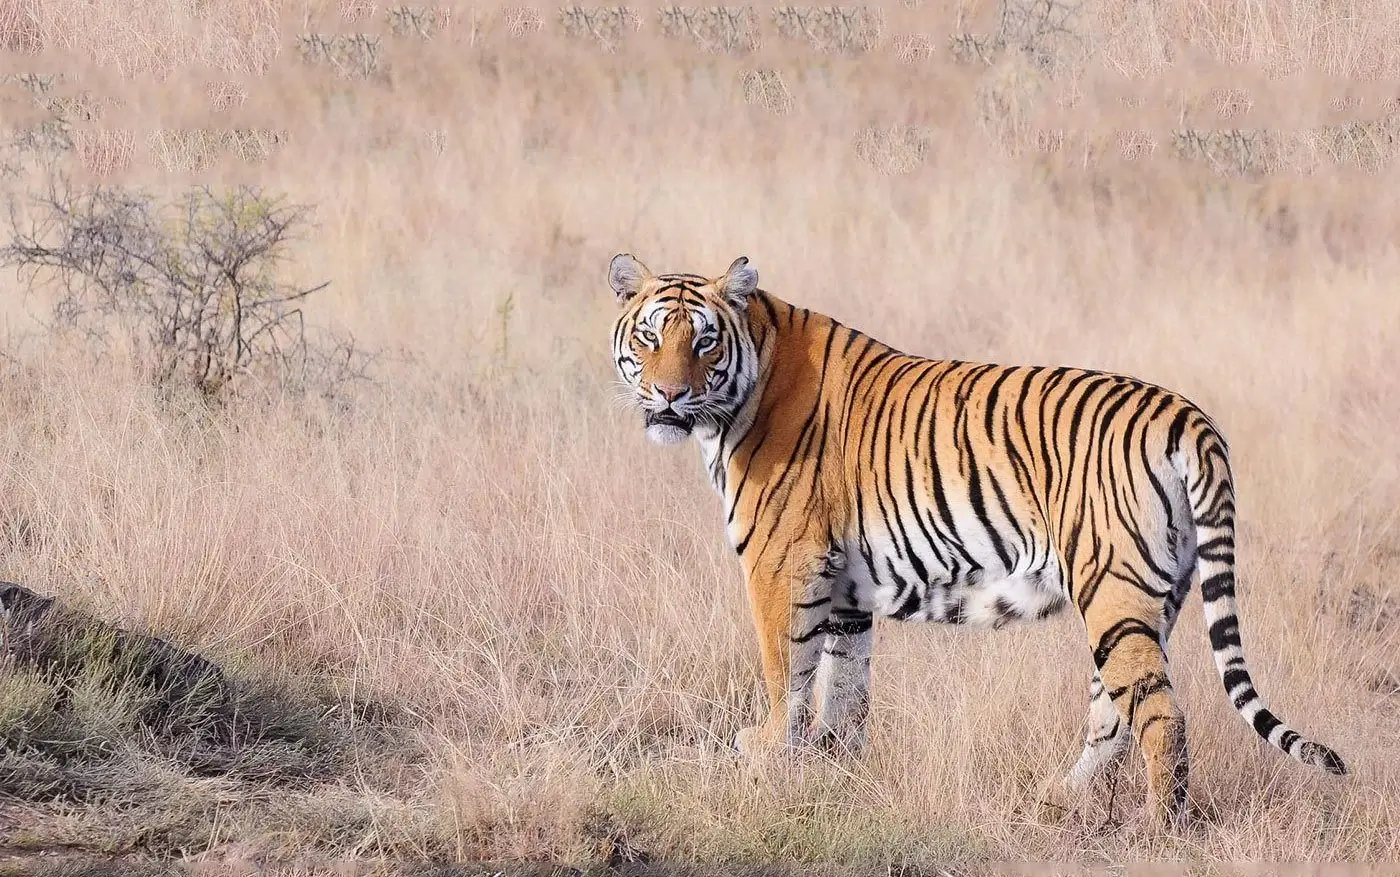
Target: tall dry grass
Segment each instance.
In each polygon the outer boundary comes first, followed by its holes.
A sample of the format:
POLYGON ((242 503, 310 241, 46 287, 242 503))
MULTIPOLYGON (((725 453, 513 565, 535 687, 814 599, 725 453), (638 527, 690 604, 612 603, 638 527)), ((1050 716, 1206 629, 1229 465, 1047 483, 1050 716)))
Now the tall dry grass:
MULTIPOLYGON (((92 363, 81 344, 38 329, 46 299, 0 276, 5 352, 0 407, 0 575, 181 642, 243 674, 381 704, 391 748, 362 751, 333 782, 286 788, 205 777, 137 748, 101 763, 124 776, 84 806, 0 800, 15 845, 76 843, 227 861, 296 857, 595 862, 636 850, 677 863, 779 862, 875 871, 894 863, 1384 860, 1400 858, 1400 511, 1400 305, 1393 167, 1369 173, 1322 128, 1293 169, 1233 181, 1168 156, 1174 127, 1240 125, 1295 131, 1385 113, 1397 13, 1386 3, 1104 5, 1075 19, 1087 49, 1052 74, 1009 57, 988 66, 956 64, 942 39, 959 26, 988 34, 995 9, 911 3, 885 10, 888 35, 927 35, 933 53, 904 64, 888 43, 858 58, 830 57, 770 36, 752 57, 705 56, 641 31, 613 54, 561 34, 550 10, 512 37, 504 9, 462 9, 431 42, 383 38, 380 76, 348 80, 295 57, 296 34, 385 30, 351 4, 145 3, 106 6, 45 1, 25 7, 44 55, 8 57, 14 70, 62 71, 109 103, 79 130, 130 132, 130 159, 107 178, 169 191, 191 181, 254 180, 317 207, 318 230, 294 267, 299 280, 333 282, 308 308, 312 318, 389 351, 378 382, 344 406, 253 396, 214 414, 170 405, 119 362, 92 363), (752 258, 765 288, 915 352, 951 358, 1092 366, 1128 372, 1182 391, 1215 415, 1230 439, 1239 483, 1242 632, 1259 687, 1283 718, 1341 751, 1353 774, 1338 781, 1269 750, 1233 712, 1211 665, 1197 596, 1187 603, 1171 655, 1189 726, 1198 825, 1187 837, 1142 839, 1119 830, 1103 808, 1055 821, 1033 808, 1036 784, 1064 771, 1078 753, 1090 666, 1081 626, 1072 618, 991 633, 883 624, 876 640, 872 748, 861 760, 744 767, 723 744, 764 708, 740 576, 694 452, 648 446, 635 416, 612 402, 607 260, 630 250, 655 269, 717 273, 740 253, 752 258), (156 132, 199 127, 285 129, 284 143, 258 165, 216 156, 196 171, 165 164, 156 132), (776 70, 787 99, 746 102, 744 71, 776 70), (869 129, 922 125, 919 150, 902 133, 872 153, 869 129)), ((1133 754, 1114 801, 1120 820, 1141 803, 1143 779, 1133 754)), ((0 706, 19 702, 32 681, 11 673, 0 706)))

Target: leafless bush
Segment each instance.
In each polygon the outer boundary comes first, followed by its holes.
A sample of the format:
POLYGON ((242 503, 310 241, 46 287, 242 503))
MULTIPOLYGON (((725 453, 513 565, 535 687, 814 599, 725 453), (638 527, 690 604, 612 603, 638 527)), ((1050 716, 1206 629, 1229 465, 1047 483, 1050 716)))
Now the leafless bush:
POLYGON ((241 84, 230 80, 222 80, 209 83, 206 88, 206 92, 211 108, 214 112, 222 112, 241 107, 247 99, 247 91, 241 84))
POLYGON ((543 19, 536 10, 530 7, 510 7, 503 10, 503 18, 507 32, 511 37, 519 38, 531 33, 543 30, 543 19))
POLYGON ((314 384, 332 393, 348 380, 364 377, 368 361, 350 342, 316 343, 309 338, 301 303, 328 284, 304 287, 284 283, 277 277, 291 247, 310 220, 309 207, 285 204, 253 187, 242 186, 222 194, 201 186, 161 207, 142 192, 100 186, 83 192, 72 189, 63 177, 55 177, 45 194, 34 199, 28 222, 11 206, 12 243, 0 249, 0 265, 15 268, 32 289, 41 285, 55 290, 54 328, 84 333, 100 356, 114 337, 128 341, 157 387, 188 386, 208 398, 218 397, 247 378, 268 380, 285 389, 303 390, 314 384))
POLYGON ((373 79, 381 75, 380 56, 381 42, 378 36, 361 33, 330 36, 313 33, 300 35, 297 39, 297 49, 304 63, 331 66, 340 77, 350 79, 373 79))
POLYGON ((223 132, 224 144, 226 150, 241 161, 252 163, 260 162, 269 158, 287 143, 289 135, 287 129, 243 128, 236 128, 223 132))
POLYGON ((1377 173, 1389 165, 1397 154, 1396 142, 1400 121, 1389 117, 1370 121, 1355 121, 1288 132, 1263 129, 1227 129, 1219 130, 1181 129, 1172 133, 1172 154, 1182 160, 1204 162, 1220 175, 1256 179, 1284 171, 1311 173, 1322 165, 1356 168, 1368 173, 1377 173))
POLYGON ((0 177, 17 178, 23 173, 25 167, 31 165, 49 166, 69 153, 74 147, 72 126, 60 118, 46 118, 35 124, 21 127, 0 137, 0 177))
POLYGON ((1243 116, 1253 107, 1253 101, 1247 92, 1237 88, 1222 89, 1213 87, 1210 92, 1217 115, 1224 120, 1233 120, 1243 116))
POLYGON ((428 41, 451 25, 452 9, 444 7, 428 7, 401 5, 387 10, 386 15, 391 33, 397 37, 414 37, 428 41))
POLYGON ((577 38, 591 39, 599 43, 605 51, 611 53, 617 51, 621 41, 629 33, 639 31, 641 27, 641 20, 636 10, 625 6, 603 7, 566 6, 559 9, 559 19, 566 35, 577 38))
POLYGON ((1323 125, 1311 130, 1304 145, 1323 160, 1335 165, 1354 167, 1368 173, 1377 173, 1389 165, 1395 157, 1398 125, 1394 117, 1377 120, 1356 120, 1333 125, 1323 125))
POLYGON ((66 100, 53 94, 54 88, 65 79, 61 74, 0 74, 0 86, 14 85, 29 95, 28 102, 44 116, 38 120, 0 131, 0 178, 19 178, 27 167, 35 165, 46 166, 59 161, 73 149, 73 119, 63 111, 71 108, 66 100))
POLYGON ((339 7, 340 16, 344 21, 355 23, 366 21, 372 18, 376 9, 376 4, 368 0, 340 0, 339 7))
POLYGON ((999 0, 997 29, 992 35, 980 35, 967 32, 960 26, 950 38, 950 50, 957 59, 966 63, 991 64, 1008 51, 1016 51, 1026 56, 1039 68, 1050 72, 1071 65, 1087 51, 1087 42, 1083 36, 1080 14, 1084 9, 1085 0, 999 0))
POLYGON ((859 158, 883 175, 899 175, 911 172, 925 161, 931 141, 931 133, 927 128, 920 126, 895 126, 891 127, 870 127, 860 130, 855 139, 855 151, 859 158))
POLYGON ((773 18, 779 34, 785 38, 805 41, 822 53, 859 54, 870 50, 879 44, 884 34, 884 20, 879 8, 862 6, 850 7, 817 7, 780 6, 773 10, 773 18))
POLYGON ((1281 156, 1278 138, 1266 130, 1231 129, 1217 130, 1182 129, 1172 132, 1171 149, 1173 155, 1182 160, 1204 162, 1216 173, 1228 177, 1256 178, 1279 169, 1281 156))
POLYGON ((1082 23, 1079 19, 1085 0, 1002 0, 999 12, 998 36, 1004 45, 1022 51, 1038 66, 1044 69, 1053 69, 1071 61, 1087 47, 1081 32, 1082 23))
POLYGON ((894 39, 894 52, 901 63, 911 64, 920 62, 928 59, 932 56, 934 48, 931 40, 925 34, 906 34, 894 39))
POLYGON ((689 40, 705 51, 720 53, 746 53, 759 49, 761 38, 758 13, 751 7, 692 7, 672 6, 663 8, 658 12, 662 35, 669 38, 689 40))
POLYGON ((795 100, 780 72, 774 69, 758 69, 741 72, 741 79, 745 103, 751 105, 758 105, 777 115, 784 115, 791 112, 795 106, 795 100))

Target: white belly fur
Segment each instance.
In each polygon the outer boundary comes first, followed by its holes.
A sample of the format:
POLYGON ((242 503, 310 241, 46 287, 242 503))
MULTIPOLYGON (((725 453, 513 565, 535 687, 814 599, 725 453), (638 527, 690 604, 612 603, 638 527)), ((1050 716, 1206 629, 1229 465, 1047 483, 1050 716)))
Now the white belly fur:
MULTIPOLYGON (((1010 574, 964 581, 935 580, 931 583, 920 583, 924 595, 918 610, 905 618, 910 621, 926 621, 996 627, 1018 620, 1039 620, 1063 608, 1068 601, 1054 560, 1039 569, 1015 571, 1010 574)), ((858 609, 879 616, 893 616, 903 604, 906 594, 896 582, 875 579, 857 554, 848 554, 850 561, 844 586, 838 584, 838 592, 853 593, 858 609)), ((906 584, 914 584, 906 566, 902 571, 906 584)))

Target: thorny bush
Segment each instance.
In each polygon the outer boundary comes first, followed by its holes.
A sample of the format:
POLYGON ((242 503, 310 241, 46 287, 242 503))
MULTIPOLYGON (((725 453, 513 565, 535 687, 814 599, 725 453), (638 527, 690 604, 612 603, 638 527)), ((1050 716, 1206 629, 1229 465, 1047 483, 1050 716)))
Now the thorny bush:
POLYGON ((242 186, 220 193, 204 185, 161 204, 144 192, 113 187, 73 190, 64 177, 55 177, 26 212, 11 204, 12 241, 0 249, 0 266, 16 269, 32 291, 41 286, 56 291, 53 329, 83 332, 99 357, 116 338, 128 342, 151 380, 160 388, 189 387, 207 398, 221 398, 249 380, 295 392, 314 390, 333 396, 347 381, 364 378, 369 359, 348 338, 314 342, 302 309, 305 299, 329 285, 298 286, 279 279, 293 245, 310 223, 310 207, 286 204, 254 187, 242 186))

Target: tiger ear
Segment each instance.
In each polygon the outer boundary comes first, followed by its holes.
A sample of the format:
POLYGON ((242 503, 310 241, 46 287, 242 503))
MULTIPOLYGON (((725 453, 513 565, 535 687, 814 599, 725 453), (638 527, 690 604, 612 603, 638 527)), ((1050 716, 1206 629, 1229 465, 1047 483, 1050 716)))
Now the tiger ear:
POLYGON ((739 256, 729 267, 724 275, 716 282, 716 286, 732 304, 741 308, 746 307, 749 299, 757 289, 758 271, 750 265, 747 256, 739 256))
POLYGON ((609 271, 609 283, 615 294, 619 303, 625 303, 638 294, 647 279, 652 277, 651 272, 638 260, 630 254, 616 254, 611 261, 609 271))

